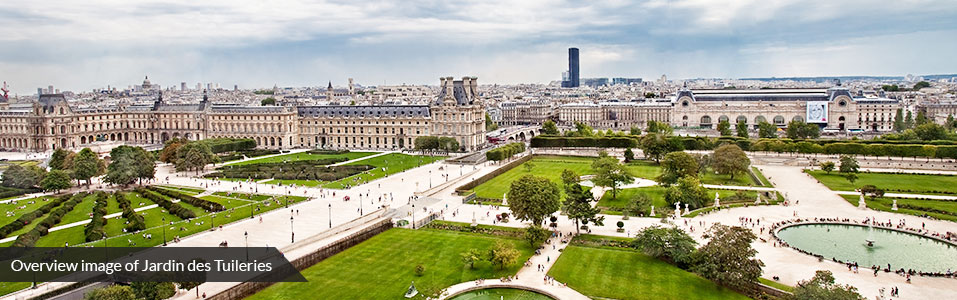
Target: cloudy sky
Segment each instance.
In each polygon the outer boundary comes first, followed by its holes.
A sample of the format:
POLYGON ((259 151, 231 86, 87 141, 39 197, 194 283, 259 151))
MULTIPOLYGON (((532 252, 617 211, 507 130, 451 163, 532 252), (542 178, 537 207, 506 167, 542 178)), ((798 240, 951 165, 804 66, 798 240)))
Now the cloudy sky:
POLYGON ((51 84, 63 90, 87 90, 109 85, 123 87, 140 82, 146 74, 155 83, 178 86, 180 82, 217 82, 226 87, 321 86, 329 81, 342 86, 350 76, 362 84, 437 84, 439 76, 478 76, 481 83, 544 83, 558 79, 567 66, 567 47, 580 47, 582 77, 633 77, 656 78, 665 73, 669 78, 936 74, 957 72, 957 0, 651 0, 643 1, 477 0, 435 1, 401 0, 367 1, 217 0, 194 1, 106 0, 63 1, 55 0, 5 0, 0 3, 0 80, 7 81, 14 92, 28 94, 51 84))

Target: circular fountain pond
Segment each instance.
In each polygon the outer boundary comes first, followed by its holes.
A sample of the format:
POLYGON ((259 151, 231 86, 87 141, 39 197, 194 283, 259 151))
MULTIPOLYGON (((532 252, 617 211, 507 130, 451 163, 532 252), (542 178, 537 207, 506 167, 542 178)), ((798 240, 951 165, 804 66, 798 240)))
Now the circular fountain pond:
POLYGON ((513 299, 532 300, 552 300, 554 299, 546 295, 531 291, 521 289, 509 288, 486 288, 470 291, 456 295, 449 299, 454 300, 508 300, 513 299))
POLYGON ((823 256, 825 260, 836 260, 851 263, 856 262, 863 268, 876 265, 886 268, 889 263, 892 269, 912 269, 916 271, 935 272, 944 272, 950 269, 957 269, 957 246, 930 238, 894 230, 856 225, 834 224, 802 224, 786 227, 777 232, 778 238, 796 249, 823 256), (868 245, 869 241, 873 241, 873 245, 868 245))

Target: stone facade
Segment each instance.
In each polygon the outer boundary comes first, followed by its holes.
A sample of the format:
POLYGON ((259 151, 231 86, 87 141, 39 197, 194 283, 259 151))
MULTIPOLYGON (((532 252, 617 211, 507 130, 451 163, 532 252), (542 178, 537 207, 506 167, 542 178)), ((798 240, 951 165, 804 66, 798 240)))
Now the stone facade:
POLYGON ((73 107, 59 94, 42 95, 36 103, 10 104, 0 110, 0 149, 7 151, 48 151, 60 148, 77 149, 98 141, 116 141, 131 144, 159 144, 176 137, 194 140, 225 137, 254 139, 259 147, 274 149, 305 148, 332 148, 393 150, 414 148, 414 138, 421 136, 444 136, 456 138, 463 150, 472 151, 485 147, 484 108, 478 99, 477 77, 466 77, 460 80, 441 78, 442 93, 429 105, 385 105, 365 106, 343 105, 308 106, 248 106, 211 103, 205 95, 199 104, 167 104, 162 99, 162 95, 151 105, 133 105, 122 103, 106 107, 86 108, 73 107))
POLYGON ((632 127, 643 127, 649 120, 670 123, 672 106, 670 102, 601 102, 596 104, 592 103, 577 103, 562 105, 559 109, 559 114, 560 125, 573 126, 575 122, 581 122, 596 128, 626 130, 632 127))

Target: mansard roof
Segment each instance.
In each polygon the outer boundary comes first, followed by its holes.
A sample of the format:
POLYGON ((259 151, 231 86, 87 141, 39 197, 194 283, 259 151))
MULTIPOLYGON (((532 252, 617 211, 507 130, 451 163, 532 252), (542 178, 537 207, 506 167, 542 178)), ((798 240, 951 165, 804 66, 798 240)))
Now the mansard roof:
POLYGON ((423 105, 362 105, 358 106, 334 105, 322 105, 318 106, 297 106, 299 116, 304 117, 426 117, 430 116, 430 110, 429 106, 423 105))

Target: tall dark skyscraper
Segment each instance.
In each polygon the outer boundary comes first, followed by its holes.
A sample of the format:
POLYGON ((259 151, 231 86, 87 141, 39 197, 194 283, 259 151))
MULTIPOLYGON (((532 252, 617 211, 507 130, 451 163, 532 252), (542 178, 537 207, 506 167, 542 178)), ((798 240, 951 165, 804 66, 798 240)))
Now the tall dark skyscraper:
POLYGON ((568 48, 568 63, 569 65, 567 73, 567 79, 563 78, 562 87, 578 87, 580 84, 579 61, 579 48, 568 48))

